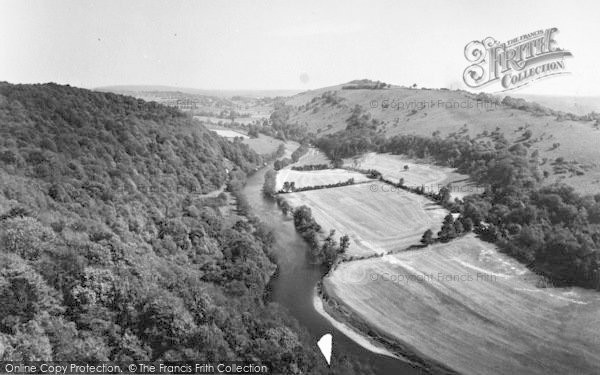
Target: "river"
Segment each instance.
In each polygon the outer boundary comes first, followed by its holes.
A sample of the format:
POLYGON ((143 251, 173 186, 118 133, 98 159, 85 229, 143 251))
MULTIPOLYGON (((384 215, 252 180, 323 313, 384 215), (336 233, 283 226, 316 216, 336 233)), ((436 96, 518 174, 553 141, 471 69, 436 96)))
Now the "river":
POLYGON ((268 166, 251 175, 243 191, 254 213, 258 217, 274 231, 276 241, 275 248, 279 271, 270 284, 270 299, 284 306, 299 322, 303 328, 307 330, 316 346, 317 340, 326 333, 331 333, 333 337, 333 353, 343 353, 347 356, 360 359, 360 362, 370 365, 378 375, 404 375, 421 374, 420 370, 416 369, 406 362, 383 355, 374 353, 357 344, 346 336, 315 310, 313 303, 315 288, 324 272, 322 267, 311 264, 307 258, 308 246, 295 230, 292 219, 284 217, 274 200, 263 198, 262 187, 268 166))

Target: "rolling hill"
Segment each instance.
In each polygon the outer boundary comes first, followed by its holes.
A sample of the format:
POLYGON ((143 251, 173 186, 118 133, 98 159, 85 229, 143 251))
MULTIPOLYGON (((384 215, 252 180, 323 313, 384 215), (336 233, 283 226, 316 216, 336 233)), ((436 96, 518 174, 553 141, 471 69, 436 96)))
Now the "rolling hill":
POLYGON ((453 133, 484 138, 488 134, 497 130, 510 142, 519 142, 527 149, 530 156, 539 160, 542 169, 548 172, 547 182, 564 181, 583 193, 596 193, 600 184, 600 150, 597 146, 600 142, 600 132, 595 117, 587 118, 549 109, 520 99, 507 99, 476 95, 468 92, 442 89, 416 89, 397 86, 381 89, 344 89, 345 84, 305 92, 289 98, 285 102, 289 110, 288 123, 304 128, 318 137, 345 129, 347 120, 357 105, 377 122, 375 131, 385 137, 407 134, 444 137, 453 133))

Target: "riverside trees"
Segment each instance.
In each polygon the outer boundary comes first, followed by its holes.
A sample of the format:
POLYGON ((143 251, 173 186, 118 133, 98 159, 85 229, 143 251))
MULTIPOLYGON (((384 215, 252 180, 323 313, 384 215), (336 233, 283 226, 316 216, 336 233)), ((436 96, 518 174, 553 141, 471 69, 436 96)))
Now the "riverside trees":
MULTIPOLYGON (((600 195, 581 196, 568 186, 560 184, 541 185, 543 178, 538 167, 537 158, 529 158, 527 149, 512 146, 498 129, 490 134, 483 140, 455 134, 446 138, 409 135, 400 135, 386 139, 372 129, 373 123, 356 108, 348 119, 346 130, 319 138, 315 142, 319 148, 334 160, 355 156, 366 151, 389 152, 422 158, 427 154, 441 165, 458 168, 459 172, 469 174, 473 180, 487 188, 481 196, 467 196, 456 208, 464 220, 460 221, 464 231, 471 227, 485 239, 494 242, 504 251, 522 261, 558 285, 575 285, 600 289, 600 195)), ((451 238, 456 229, 449 226, 442 234, 445 239, 451 238)))

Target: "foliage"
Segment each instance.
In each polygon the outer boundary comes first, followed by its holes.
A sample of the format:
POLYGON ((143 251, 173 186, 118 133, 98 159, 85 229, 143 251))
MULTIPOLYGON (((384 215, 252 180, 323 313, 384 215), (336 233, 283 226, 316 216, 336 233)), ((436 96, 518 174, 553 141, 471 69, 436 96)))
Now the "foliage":
POLYGON ((536 158, 529 158, 527 150, 510 144, 498 129, 487 136, 487 140, 454 134, 446 138, 400 135, 385 140, 371 130, 365 121, 358 127, 350 120, 346 130, 317 139, 316 144, 331 158, 351 157, 367 151, 388 152, 419 158, 429 157, 442 165, 457 168, 459 172, 469 174, 474 181, 486 189, 481 196, 469 195, 461 202, 449 202, 445 191, 438 201, 454 212, 460 213, 460 223, 452 226, 448 223, 441 233, 441 240, 449 240, 457 235, 456 231, 468 232, 472 227, 483 239, 497 243, 502 250, 522 261, 535 271, 543 275, 557 285, 574 285, 600 289, 600 196, 579 196, 570 187, 560 184, 545 186, 536 158))
POLYGON ((328 164, 308 164, 310 165, 295 166, 291 167, 292 170, 299 171, 310 171, 321 170, 325 170, 330 168, 328 164))
POLYGON ((350 244, 350 240, 347 235, 341 236, 338 243, 335 239, 335 230, 331 230, 328 236, 320 244, 319 237, 322 228, 315 220, 312 215, 312 211, 309 207, 302 205, 293 211, 294 224, 296 229, 307 242, 311 249, 311 256, 316 262, 327 265, 329 268, 335 262, 339 254, 345 253, 350 244))
POLYGON ((374 81, 367 79, 363 79, 361 80, 356 80, 349 82, 349 84, 342 86, 342 90, 361 89, 368 89, 373 90, 389 88, 391 87, 391 84, 387 84, 383 82, 378 81, 374 81))
POLYGON ((285 181, 282 189, 278 193, 302 192, 303 191, 315 190, 328 188, 332 188, 352 185, 356 184, 354 178, 347 179, 348 180, 330 184, 316 185, 310 186, 296 187, 295 182, 291 181, 285 181))
MULTIPOLYGON (((124 361, 139 360, 227 360, 272 362, 280 373, 330 374, 295 321, 278 306, 264 301, 267 284, 276 267, 271 261, 273 235, 251 215, 240 191, 247 173, 263 162, 262 158, 240 143, 223 140, 175 109, 129 97, 56 85, 14 85, 0 83, 0 282, 0 360, 124 361), (229 193, 236 198, 238 213, 230 212, 227 203, 229 193), (227 185, 227 192, 213 198, 202 195, 227 185)), ((348 373, 355 373, 353 365, 341 366, 348 373)))
POLYGON ((265 173, 264 179, 263 190, 263 194, 267 196, 273 196, 276 192, 276 172, 271 169, 265 173))

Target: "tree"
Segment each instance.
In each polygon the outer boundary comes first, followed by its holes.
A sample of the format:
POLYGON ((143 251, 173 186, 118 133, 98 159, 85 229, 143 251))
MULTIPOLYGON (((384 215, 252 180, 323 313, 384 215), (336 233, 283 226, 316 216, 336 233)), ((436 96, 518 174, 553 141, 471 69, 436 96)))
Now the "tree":
POLYGON ((338 249, 339 251, 338 245, 334 238, 335 234, 335 230, 332 229, 329 234, 324 241, 322 246, 320 255, 323 259, 326 264, 331 265, 335 259, 337 255, 338 249))
POLYGON ((441 204, 444 205, 448 204, 448 202, 450 202, 451 195, 449 187, 444 186, 444 187, 441 188, 438 195, 441 204))
POLYGON ((433 233, 431 229, 427 229, 424 233, 420 241, 422 244, 426 245, 430 245, 434 243, 433 233))
POLYGON ((452 214, 448 214, 444 219, 444 221, 441 229, 438 233, 438 238, 443 242, 447 242, 457 237, 456 228, 455 230, 454 221, 452 214))
POLYGON ((290 183, 287 181, 285 181, 282 188, 284 192, 289 192, 290 188, 290 183))
POLYGON ((276 192, 276 173, 275 171, 271 169, 266 173, 264 177, 263 192, 266 196, 273 196, 276 192))
POLYGON ((286 215, 291 211, 291 207, 288 202, 284 200, 281 205, 281 209, 284 215, 286 215))
POLYGON ((473 230, 474 225, 472 219, 468 217, 467 218, 463 217, 461 217, 460 220, 462 221, 463 227, 465 232, 469 232, 473 230))
POLYGON ((302 205, 294 210, 293 215, 294 223, 296 228, 300 233, 305 232, 309 230, 313 230, 317 233, 321 228, 315 221, 312 216, 312 212, 310 208, 304 205, 302 205))
POLYGON ((457 235, 457 236, 462 234, 465 232, 464 227, 461 221, 460 220, 456 220, 454 223, 454 228, 457 235))
POLYGON ((339 250, 340 253, 343 254, 346 252, 350 245, 350 239, 348 235, 343 235, 345 236, 340 237, 340 241, 339 250))

